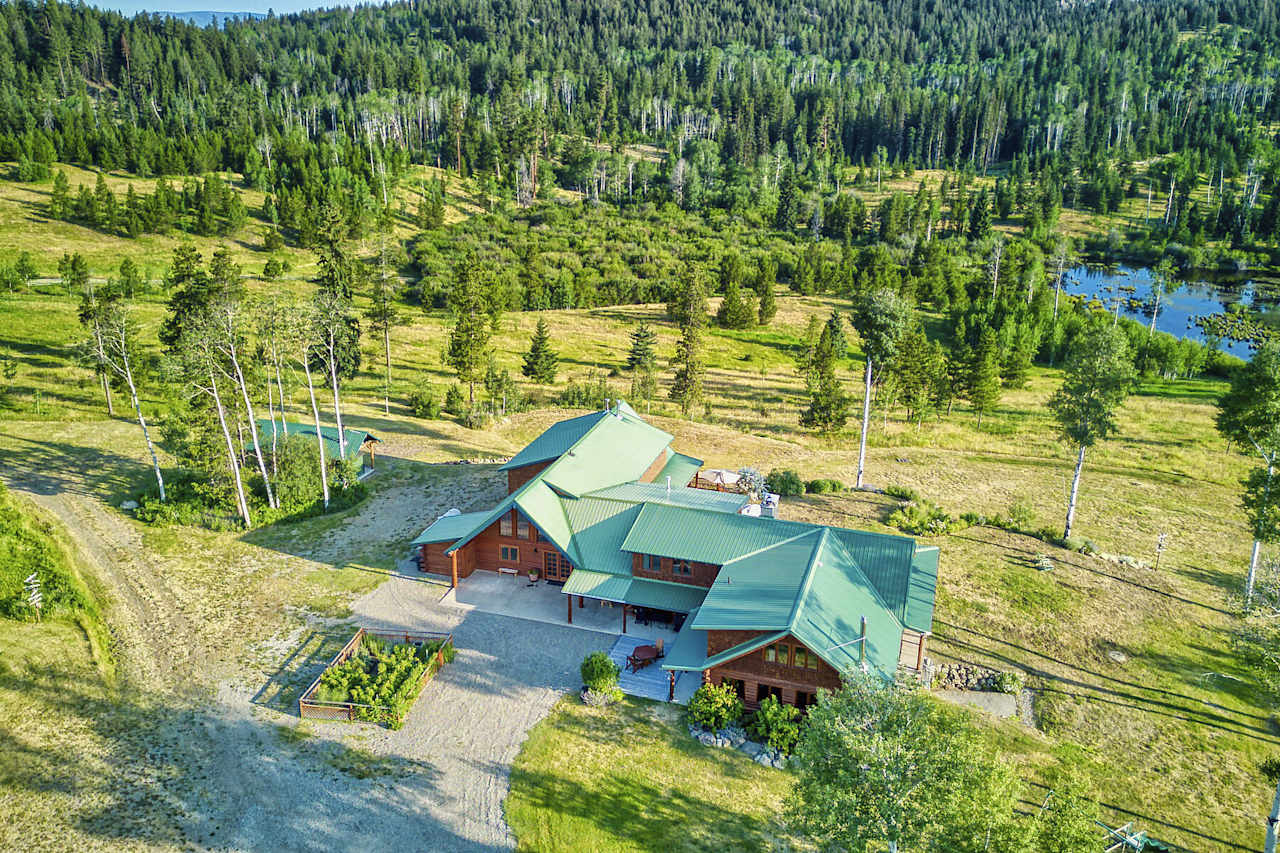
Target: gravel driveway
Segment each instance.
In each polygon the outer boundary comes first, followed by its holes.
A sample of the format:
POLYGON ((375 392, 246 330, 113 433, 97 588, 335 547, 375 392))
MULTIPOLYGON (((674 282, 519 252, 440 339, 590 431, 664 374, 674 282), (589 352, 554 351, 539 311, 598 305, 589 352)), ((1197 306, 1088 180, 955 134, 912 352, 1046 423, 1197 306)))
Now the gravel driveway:
POLYGON ((508 849, 516 845, 502 814, 511 764, 530 729, 564 693, 580 686, 579 663, 588 652, 609 649, 615 638, 608 634, 462 609, 436 603, 444 589, 406 573, 392 578, 353 605, 354 618, 363 626, 454 632, 458 656, 426 689, 399 732, 376 728, 363 746, 371 751, 428 763, 434 770, 433 785, 419 787, 419 805, 431 816, 421 822, 421 849, 447 851, 508 849))

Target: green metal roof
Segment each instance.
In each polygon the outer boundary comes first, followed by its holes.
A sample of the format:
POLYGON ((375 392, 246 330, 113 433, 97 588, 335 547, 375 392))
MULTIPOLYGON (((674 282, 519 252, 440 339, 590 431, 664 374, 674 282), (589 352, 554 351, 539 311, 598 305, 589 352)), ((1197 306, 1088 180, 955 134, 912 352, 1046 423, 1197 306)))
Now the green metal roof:
POLYGON ((745 502, 744 496, 730 493, 723 493, 710 490, 675 486, 668 490, 664 481, 651 483, 631 482, 608 487, 590 492, 585 497, 637 503, 654 503, 716 510, 722 512, 736 513, 745 502))
MULTIPOLYGON (((346 440, 347 459, 354 459, 360 454, 366 441, 380 442, 380 439, 365 431, 348 428, 344 428, 343 432, 346 440)), ((315 441, 316 429, 314 425, 286 421, 282 424, 276 420, 277 437, 282 429, 285 436, 301 435, 315 441)), ((326 458, 336 458, 339 454, 338 430, 334 427, 321 426, 320 434, 325 444, 326 458)), ((261 418, 257 420, 260 441, 271 442, 273 420, 261 418)))
POLYGON ((479 521, 489 515, 489 511, 482 511, 449 516, 443 516, 438 519, 410 543, 414 545, 418 545, 449 542, 453 542, 469 533, 479 521))
POLYGON ((724 565, 711 589, 715 594, 709 595, 699 615, 699 628, 727 630, 783 630, 790 625, 793 609, 808 567, 813 559, 820 537, 819 530, 810 530, 737 561, 724 565))
POLYGON ((669 476, 672 487, 679 486, 686 486, 694 477, 702 467, 702 460, 673 451, 668 448, 669 457, 667 463, 654 479, 654 483, 665 485, 669 476))
POLYGON ((557 458, 571 447, 597 422, 603 417, 607 416, 607 412, 595 412, 555 423, 549 427, 498 470, 507 470, 557 458))
POLYGON ((569 495, 582 495, 605 487, 638 480, 672 440, 671 435, 621 411, 604 415, 570 448, 540 474, 542 480, 569 495))
POLYGON ((906 594, 907 598, 902 619, 909 628, 926 633, 932 631, 932 621, 935 604, 940 552, 937 546, 917 547, 913 560, 906 594))
POLYGON ((569 522, 582 567, 592 570, 630 576, 632 569, 631 553, 621 550, 621 544, 640 512, 640 505, 617 501, 587 497, 578 499, 562 498, 561 502, 569 522))
POLYGON ((577 595, 655 609, 688 613, 698 607, 706 593, 704 588, 683 584, 638 578, 610 573, 575 568, 561 590, 568 595, 577 595))
POLYGON ((688 559, 720 565, 779 543, 815 528, 811 525, 689 508, 647 503, 622 548, 632 552, 688 559))
POLYGON ((662 669, 681 671, 703 671, 706 667, 707 633, 691 627, 700 610, 696 609, 689 613, 685 622, 667 652, 661 663, 662 669))

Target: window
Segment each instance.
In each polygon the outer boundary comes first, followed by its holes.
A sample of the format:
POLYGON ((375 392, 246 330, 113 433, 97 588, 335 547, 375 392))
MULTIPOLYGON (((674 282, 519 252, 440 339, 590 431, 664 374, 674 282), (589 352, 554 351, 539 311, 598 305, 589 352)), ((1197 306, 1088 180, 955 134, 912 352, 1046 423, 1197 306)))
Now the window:
POLYGON ((642 560, 642 569, 650 573, 661 573, 661 558, 656 555, 643 555, 642 560))
POLYGON ((516 546, 500 546, 500 557, 503 562, 519 562, 519 550, 516 546))
POLYGON ((674 560, 672 568, 674 574, 687 576, 691 575, 692 571, 690 562, 686 560, 674 560))
POLYGON ((765 662, 786 665, 790 665, 790 646, 786 643, 776 643, 765 647, 764 654, 764 658, 765 662))
POLYGON ((518 516, 517 521, 517 537, 525 540, 530 539, 530 526, 528 521, 522 516, 518 516))
POLYGON ((500 535, 506 537, 511 537, 513 534, 512 513, 505 513, 500 520, 500 535))
POLYGON ((775 696, 780 703, 782 700, 782 688, 772 685, 761 683, 758 689, 758 701, 762 702, 770 696, 775 696))
POLYGON ((794 667, 815 670, 817 669, 817 656, 798 646, 794 650, 794 667))

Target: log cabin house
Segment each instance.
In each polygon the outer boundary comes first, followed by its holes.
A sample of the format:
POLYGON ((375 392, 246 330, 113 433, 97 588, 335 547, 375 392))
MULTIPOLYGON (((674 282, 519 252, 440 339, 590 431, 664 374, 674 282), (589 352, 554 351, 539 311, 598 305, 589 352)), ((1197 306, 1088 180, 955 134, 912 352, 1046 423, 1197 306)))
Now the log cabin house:
POLYGON ((673 674, 698 671, 705 682, 733 684, 749 708, 770 694, 801 707, 814 701, 817 688, 837 688, 842 672, 873 669, 891 677, 898 669, 921 670, 932 622, 939 552, 906 537, 742 514, 746 496, 690 487, 702 462, 671 449, 672 436, 647 423, 623 401, 614 407, 554 424, 504 465, 509 494, 491 510, 439 517, 415 541, 421 571, 446 575, 456 587, 477 571, 531 575, 563 587, 568 622, 587 597, 621 607, 624 633, 628 612, 672 614, 680 632, 660 664, 673 674))

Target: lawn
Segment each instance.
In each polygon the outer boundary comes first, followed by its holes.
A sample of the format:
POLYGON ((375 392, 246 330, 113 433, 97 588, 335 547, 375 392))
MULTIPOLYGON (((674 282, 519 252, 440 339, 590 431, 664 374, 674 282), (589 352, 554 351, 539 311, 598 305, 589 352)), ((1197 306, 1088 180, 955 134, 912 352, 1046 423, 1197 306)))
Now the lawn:
POLYGON ((505 815, 523 851, 756 851, 790 843, 778 817, 792 778, 787 772, 764 768, 737 751, 706 748, 690 737, 679 719, 681 708, 630 697, 612 707, 591 708, 572 697, 561 700, 549 717, 533 728, 512 770, 505 815))

